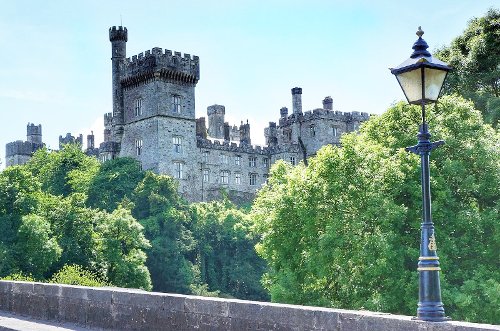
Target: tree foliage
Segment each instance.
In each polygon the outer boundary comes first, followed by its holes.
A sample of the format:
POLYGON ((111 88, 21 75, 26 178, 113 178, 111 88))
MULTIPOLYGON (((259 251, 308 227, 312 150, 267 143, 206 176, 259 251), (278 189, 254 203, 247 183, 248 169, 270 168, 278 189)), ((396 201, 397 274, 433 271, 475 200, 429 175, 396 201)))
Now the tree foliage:
POLYGON ((472 100, 477 108, 483 113, 486 122, 491 123, 496 127, 500 118, 500 10, 492 8, 482 17, 472 19, 462 34, 453 40, 450 46, 441 48, 435 55, 453 67, 453 71, 449 74, 444 89, 446 93, 457 93, 472 100))
POLYGON ((251 233, 252 221, 247 214, 228 201, 228 200, 205 203, 192 204, 193 224, 193 235, 197 242, 196 251, 196 265, 199 272, 199 282, 206 285, 208 290, 217 292, 221 296, 226 296, 254 300, 268 300, 268 294, 259 282, 266 268, 266 262, 258 256, 254 248, 257 241, 257 236, 251 233))
POLYGON ((51 152, 44 148, 36 152, 27 165, 28 169, 38 178, 42 185, 42 189, 46 192, 55 195, 60 195, 67 196, 71 193, 79 192, 80 193, 86 193, 88 189, 92 179, 100 167, 98 159, 86 156, 81 150, 81 146, 77 144, 66 144, 59 152, 51 152))
POLYGON ((158 291, 180 293, 190 293, 190 284, 194 281, 193 270, 193 265, 189 257, 194 248, 195 244, 192 234, 189 229, 190 217, 187 205, 181 198, 177 191, 177 184, 173 178, 166 176, 158 175, 148 172, 135 189, 131 199, 133 206, 132 213, 141 223, 144 228, 145 237, 151 242, 151 248, 147 251, 148 259, 146 264, 152 275, 153 290, 158 291))
POLYGON ((125 157, 123 158, 118 158, 104 162, 90 182, 87 201, 87 205, 93 208, 99 208, 111 212, 117 208, 124 198, 130 198, 134 190, 138 184, 144 177, 144 173, 141 169, 140 163, 134 159, 125 157))
MULTIPOLYGON (((257 223, 256 230, 263 235, 257 249, 271 267, 264 279, 273 301, 357 309, 361 308, 414 315, 417 295, 417 276, 416 267, 419 251, 421 196, 418 156, 406 153, 403 148, 414 144, 420 109, 400 103, 368 122, 358 134, 343 135, 342 148, 328 146, 319 151, 316 158, 311 159, 307 168, 302 165, 294 167, 281 162, 272 167, 269 183, 259 194, 254 205, 253 214, 257 223)), ((455 97, 444 97, 435 112, 430 117, 430 125, 436 140, 445 139, 448 145, 432 152, 431 165, 434 221, 436 225, 440 260, 443 268, 442 278, 443 296, 447 311, 453 318, 496 323, 493 317, 498 309, 499 295, 490 289, 497 288, 500 277, 497 247, 500 247, 498 211, 500 174, 498 133, 489 126, 483 124, 481 115, 465 100, 455 97)))

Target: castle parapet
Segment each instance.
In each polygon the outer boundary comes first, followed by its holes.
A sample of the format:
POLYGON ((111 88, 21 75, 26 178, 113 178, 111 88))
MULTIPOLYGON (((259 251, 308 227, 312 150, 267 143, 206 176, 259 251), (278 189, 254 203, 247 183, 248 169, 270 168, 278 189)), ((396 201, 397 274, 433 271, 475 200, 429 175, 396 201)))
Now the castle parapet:
POLYGON ((151 78, 159 78, 178 81, 192 84, 196 84, 200 77, 199 62, 199 57, 185 53, 183 57, 181 52, 173 52, 169 50, 162 51, 162 48, 156 47, 151 50, 146 51, 137 55, 132 56, 132 58, 127 58, 124 78, 120 82, 126 87, 151 78))
POLYGON ((127 29, 126 27, 118 26, 119 27, 115 26, 109 28, 109 38, 111 42, 119 40, 127 42, 128 40, 128 36, 127 29))
POLYGON ((20 140, 12 142, 6 144, 6 157, 12 157, 16 155, 21 155, 30 156, 36 151, 44 147, 44 143, 35 143, 27 141, 23 141, 20 140))
POLYGON ((232 142, 225 141, 222 143, 217 140, 212 141, 208 139, 202 139, 201 137, 197 137, 197 147, 200 148, 213 149, 238 153, 258 154, 263 155, 267 155, 270 153, 270 149, 267 147, 262 148, 261 146, 254 146, 246 144, 241 144, 237 145, 236 143, 232 142))
POLYGON ((280 118, 279 123, 280 126, 286 126, 297 122, 312 121, 310 120, 324 119, 341 121, 345 122, 352 121, 358 121, 360 122, 368 120, 370 117, 369 113, 353 111, 355 112, 346 112, 336 111, 319 108, 311 111, 307 111, 302 114, 298 113, 289 115, 289 116, 280 118))

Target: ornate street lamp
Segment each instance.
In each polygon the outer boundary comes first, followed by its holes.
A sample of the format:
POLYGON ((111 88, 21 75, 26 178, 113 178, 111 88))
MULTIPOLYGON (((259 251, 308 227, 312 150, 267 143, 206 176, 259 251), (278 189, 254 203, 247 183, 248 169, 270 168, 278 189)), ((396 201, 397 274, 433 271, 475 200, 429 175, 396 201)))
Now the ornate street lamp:
POLYGON ((431 215, 431 204, 429 158, 430 151, 445 143, 443 141, 431 142, 425 115, 425 105, 437 101, 445 79, 451 68, 445 63, 436 59, 427 51, 428 45, 422 38, 423 32, 419 26, 417 33, 418 39, 412 47, 414 51, 410 57, 396 68, 389 69, 395 75, 407 99, 410 104, 422 105, 422 123, 419 129, 417 145, 405 149, 408 151, 421 156, 421 174, 423 207, 421 229, 420 256, 418 261, 419 283, 419 301, 417 311, 417 319, 436 322, 448 320, 445 313, 441 297, 439 274, 440 269, 434 228, 431 215))

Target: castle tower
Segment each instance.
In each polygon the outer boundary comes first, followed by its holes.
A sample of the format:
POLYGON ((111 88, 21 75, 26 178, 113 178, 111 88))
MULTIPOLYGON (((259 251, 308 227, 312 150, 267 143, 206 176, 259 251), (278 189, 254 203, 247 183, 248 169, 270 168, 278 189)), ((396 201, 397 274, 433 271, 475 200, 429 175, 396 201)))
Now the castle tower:
POLYGON ((22 141, 20 140, 12 142, 6 144, 6 167, 17 165, 22 165, 28 162, 31 158, 34 152, 44 147, 42 140, 42 128, 41 124, 37 125, 31 123, 27 123, 27 141, 22 141))
POLYGON ((207 137, 207 130, 206 126, 205 117, 201 117, 196 119, 196 136, 201 138, 206 139, 207 137))
POLYGON ((90 135, 87 135, 87 149, 94 149, 95 147, 95 138, 92 130, 90 135))
POLYGON ((327 96, 327 98, 326 96, 322 102, 323 104, 323 109, 329 110, 333 110, 333 100, 330 96, 327 96))
POLYGON ((109 39, 112 45, 112 55, 111 59, 112 63, 112 89, 113 111, 114 130, 113 134, 116 141, 119 141, 123 133, 124 115, 124 103, 123 92, 120 81, 123 75, 125 65, 126 53, 126 44, 128 37, 127 28, 120 26, 114 26, 109 29, 109 39))
POLYGON ((286 107, 282 107, 280 110, 280 116, 281 118, 285 118, 288 117, 288 108, 286 107))
POLYGON ((272 147, 277 145, 277 131, 276 122, 269 122, 269 127, 265 128, 264 131, 264 132, 266 143, 267 146, 272 147))
POLYGON ((31 123, 28 123, 27 128, 27 141, 33 143, 38 144, 42 144, 42 128, 41 123, 37 126, 31 123))
POLYGON ((208 123, 208 135, 213 138, 222 139, 224 138, 224 125, 225 107, 222 105, 214 105, 207 107, 208 123))
POLYGON ((292 97, 293 110, 293 114, 301 114, 302 112, 302 102, 301 98, 302 92, 302 88, 296 87, 291 89, 292 97))
POLYGON ((245 124, 244 125, 242 121, 239 129, 240 133, 240 144, 244 144, 251 145, 250 132, 250 126, 247 119, 247 123, 245 124))

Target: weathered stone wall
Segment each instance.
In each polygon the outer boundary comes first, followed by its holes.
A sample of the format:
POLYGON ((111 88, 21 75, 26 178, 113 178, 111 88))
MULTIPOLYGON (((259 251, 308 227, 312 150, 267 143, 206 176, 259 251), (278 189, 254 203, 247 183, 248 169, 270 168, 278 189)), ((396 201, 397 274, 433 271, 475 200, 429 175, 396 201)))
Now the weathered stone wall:
POLYGON ((28 316, 39 319, 76 323, 89 328, 100 328, 114 330, 256 330, 298 330, 302 331, 323 330, 350 331, 407 331, 411 330, 430 331, 465 331, 500 330, 500 326, 459 322, 431 323, 411 320, 412 317, 362 311, 353 311, 246 301, 146 292, 136 290, 113 288, 96 288, 51 284, 7 281, 0 281, 0 310, 28 316))

